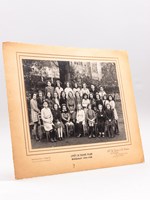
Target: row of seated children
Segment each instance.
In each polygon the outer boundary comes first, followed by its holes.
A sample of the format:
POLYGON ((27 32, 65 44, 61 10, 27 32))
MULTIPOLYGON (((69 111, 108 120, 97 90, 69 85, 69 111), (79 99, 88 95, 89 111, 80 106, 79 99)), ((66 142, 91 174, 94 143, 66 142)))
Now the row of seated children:
MULTIPOLYGON (((84 102, 80 103, 80 102, 76 105, 76 109, 68 109, 66 102, 63 102, 60 110, 60 105, 54 101, 53 108, 48 100, 44 100, 44 102, 41 107, 41 109, 38 108, 37 98, 37 94, 35 92, 31 100, 31 117, 34 122, 34 126, 32 132, 36 140, 41 140, 41 135, 43 136, 43 131, 38 135, 38 121, 44 127, 44 131, 46 135, 47 140, 54 142, 58 140, 62 140, 65 137, 74 136, 81 137, 85 135, 89 135, 89 138, 94 137, 113 137, 117 134, 119 134, 118 123, 118 118, 116 109, 111 105, 113 101, 111 96, 109 96, 109 101, 105 104, 100 103, 96 105, 90 101, 85 108, 84 102), (41 116, 41 120, 39 120, 39 116, 41 116)), ((106 102, 105 98, 104 101, 106 102)), ((86 97, 87 100, 87 95, 86 97)))

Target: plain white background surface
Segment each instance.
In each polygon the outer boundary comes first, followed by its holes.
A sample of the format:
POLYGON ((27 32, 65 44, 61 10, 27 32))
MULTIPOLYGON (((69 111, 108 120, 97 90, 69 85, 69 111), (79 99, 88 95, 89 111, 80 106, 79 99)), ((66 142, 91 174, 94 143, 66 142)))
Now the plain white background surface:
POLYGON ((54 0, 0 0, 0 42, 7 41, 63 46, 108 49, 123 49, 128 51, 131 69, 137 108, 145 157, 145 163, 136 165, 95 170, 59 175, 49 176, 16 181, 14 177, 8 113, 3 64, 2 53, 0 49, 0 199, 3 200, 13 198, 17 200, 38 199, 111 199, 119 200, 134 199, 139 199, 150 200, 150 133, 149 129, 150 125, 150 106, 149 102, 150 94, 149 90, 150 80, 149 76, 150 58, 150 0, 144 0, 74 0, 54 0))

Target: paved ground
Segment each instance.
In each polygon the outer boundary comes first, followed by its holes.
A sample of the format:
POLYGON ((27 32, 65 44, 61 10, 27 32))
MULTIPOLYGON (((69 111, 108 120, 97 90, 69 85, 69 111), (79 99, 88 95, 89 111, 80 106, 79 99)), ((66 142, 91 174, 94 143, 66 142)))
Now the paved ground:
POLYGON ((31 141, 33 149, 38 148, 54 147, 63 146, 73 145, 86 144, 94 143, 105 142, 116 141, 125 140, 126 138, 124 126, 123 119, 122 111, 121 107, 121 103, 120 102, 116 102, 116 107, 118 114, 119 118, 118 123, 119 121, 119 125, 120 135, 117 135, 113 138, 93 138, 89 139, 87 136, 79 138, 74 137, 66 138, 61 141, 57 141, 56 143, 47 142, 46 140, 40 141, 42 142, 37 142, 34 140, 32 139, 31 141))

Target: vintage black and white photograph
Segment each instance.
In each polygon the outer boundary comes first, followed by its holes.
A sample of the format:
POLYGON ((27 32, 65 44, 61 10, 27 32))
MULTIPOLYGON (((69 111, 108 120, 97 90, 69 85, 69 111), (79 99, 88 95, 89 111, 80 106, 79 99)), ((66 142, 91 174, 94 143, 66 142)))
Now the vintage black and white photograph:
POLYGON ((32 149, 40 148, 64 146, 107 142, 118 141, 126 140, 126 135, 125 131, 121 100, 116 70, 116 63, 108 61, 69 61, 43 60, 23 59, 22 62, 27 105, 28 113, 28 120, 32 149))

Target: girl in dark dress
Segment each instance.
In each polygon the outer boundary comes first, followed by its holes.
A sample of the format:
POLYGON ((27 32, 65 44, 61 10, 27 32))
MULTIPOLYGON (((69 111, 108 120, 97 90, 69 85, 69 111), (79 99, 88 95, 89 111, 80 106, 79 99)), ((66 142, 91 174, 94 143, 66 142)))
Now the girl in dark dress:
POLYGON ((40 112, 43 107, 43 103, 45 99, 43 95, 43 92, 40 90, 39 89, 38 95, 37 102, 39 110, 40 110, 40 112))
POLYGON ((110 104, 107 104, 107 108, 105 112, 106 117, 105 128, 105 134, 107 132, 108 133, 108 137, 114 137, 114 113, 112 109, 111 111, 111 107, 110 104))
POLYGON ((59 141, 60 140, 64 139, 63 138, 63 125, 61 115, 60 108, 59 110, 58 104, 55 103, 54 106, 52 113, 53 115, 53 120, 57 133, 59 141))
POLYGON ((95 100, 96 96, 96 91, 97 93, 95 86, 96 85, 91 84, 90 93, 92 93, 95 100))
MULTIPOLYGON (((67 103, 67 107, 69 111, 70 115, 70 123, 71 121, 74 125, 75 121, 76 113, 75 111, 76 107, 75 99, 73 93, 70 91, 68 94, 67 103)), ((74 126, 71 127, 74 129, 71 130, 70 128, 70 135, 73 136, 74 136, 75 133, 74 126)))
POLYGON ((82 103, 82 99, 81 98, 80 93, 81 92, 77 91, 75 93, 75 101, 76 107, 77 109, 77 105, 82 103))
POLYGON ((107 95, 104 95, 103 98, 103 108, 105 111, 108 103, 109 105, 109 100, 107 99, 107 95))
POLYGON ((94 97, 93 93, 90 93, 89 97, 90 103, 92 107, 92 110, 96 105, 96 101, 94 97))
POLYGON ((71 120, 70 114, 65 104, 63 104, 62 107, 61 118, 62 116, 62 122, 64 123, 66 130, 66 136, 69 137, 70 135, 70 130, 74 129, 74 125, 73 122, 69 121, 71 120))
POLYGON ((68 94, 67 103, 67 107, 70 113, 73 113, 74 112, 76 107, 75 102, 75 100, 72 92, 70 91, 68 94))
POLYGON ((48 103, 49 108, 52 110, 53 110, 54 104, 54 103, 51 97, 51 93, 49 92, 47 92, 46 96, 46 100, 48 103))
POLYGON ((100 100, 100 96, 97 92, 96 95, 96 106, 98 109, 98 106, 100 103, 103 107, 103 102, 101 98, 100 100))
POLYGON ((47 83, 47 87, 45 89, 45 94, 46 96, 48 92, 50 92, 52 97, 53 97, 54 91, 54 87, 52 87, 51 83, 48 79, 47 83))
POLYGON ((62 90, 60 97, 60 107, 62 104, 66 104, 66 93, 63 91, 62 90))
POLYGON ((90 103, 88 106, 87 114, 87 118, 89 131, 89 138, 93 138, 91 137, 95 138, 94 130, 95 124, 96 115, 94 111, 93 109, 92 111, 92 107, 90 103))
POLYGON ((60 103, 59 98, 57 92, 54 92, 54 96, 52 100, 53 100, 54 104, 57 104, 60 109, 60 103))
POLYGON ((100 103, 98 106, 97 118, 98 128, 99 136, 97 137, 105 137, 105 132, 104 134, 105 128, 105 116, 106 118, 105 113, 103 109, 103 107, 100 103))

